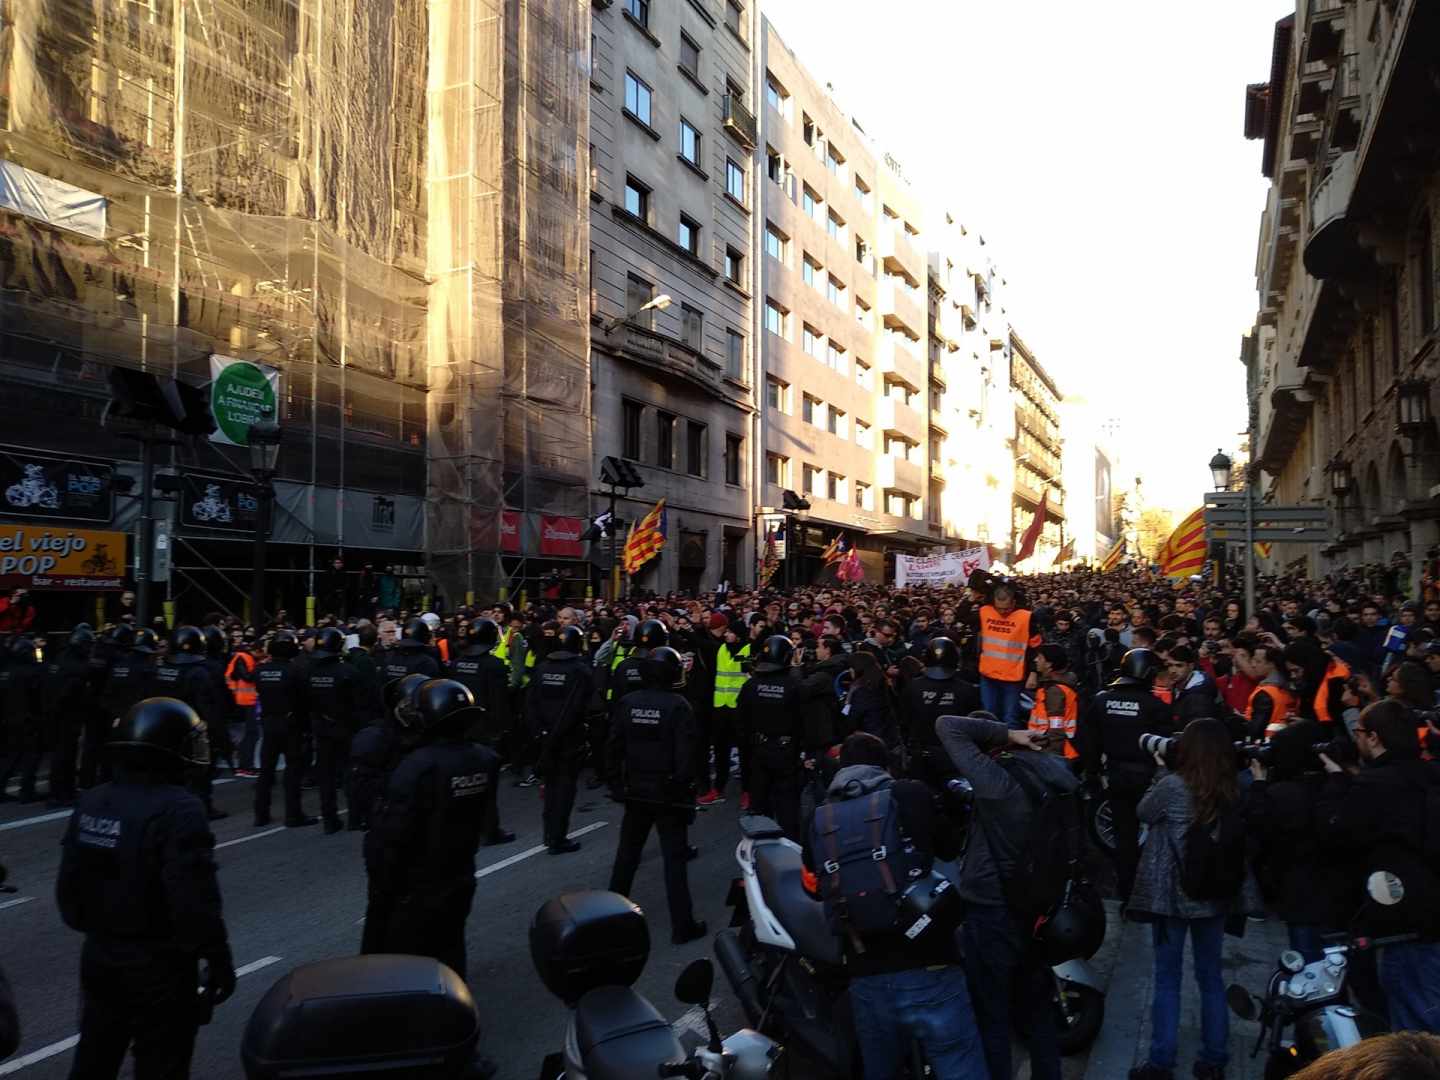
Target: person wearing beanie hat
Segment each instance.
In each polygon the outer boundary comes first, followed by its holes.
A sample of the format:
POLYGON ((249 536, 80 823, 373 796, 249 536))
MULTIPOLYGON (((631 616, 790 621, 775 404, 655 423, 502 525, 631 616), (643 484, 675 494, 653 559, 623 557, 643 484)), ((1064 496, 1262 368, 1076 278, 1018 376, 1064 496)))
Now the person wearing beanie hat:
POLYGON ((707 625, 709 630, 714 634, 718 631, 720 636, 723 636, 723 632, 731 624, 729 619, 724 613, 716 611, 710 615, 707 625))

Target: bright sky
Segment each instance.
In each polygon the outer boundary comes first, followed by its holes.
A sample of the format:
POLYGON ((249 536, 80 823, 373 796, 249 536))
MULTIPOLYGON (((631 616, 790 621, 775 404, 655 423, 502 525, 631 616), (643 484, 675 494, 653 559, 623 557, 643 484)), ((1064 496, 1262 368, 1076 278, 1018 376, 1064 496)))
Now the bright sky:
POLYGON ((982 232, 1005 279, 1011 321, 1064 391, 1089 397, 1100 417, 1116 416, 1125 469, 1143 477, 1146 502, 1187 514, 1209 486, 1206 464, 1218 446, 1233 454, 1247 420, 1240 339, 1255 317, 1254 260, 1259 217, 1268 185, 1259 172, 1260 144, 1243 139, 1244 87, 1268 79, 1274 22, 1295 9, 1293 0, 1214 0, 1202 6, 1170 0, 1107 0, 1085 4, 1056 0, 870 0, 765 0, 764 8, 796 55, 881 146, 894 154, 918 189, 982 232))

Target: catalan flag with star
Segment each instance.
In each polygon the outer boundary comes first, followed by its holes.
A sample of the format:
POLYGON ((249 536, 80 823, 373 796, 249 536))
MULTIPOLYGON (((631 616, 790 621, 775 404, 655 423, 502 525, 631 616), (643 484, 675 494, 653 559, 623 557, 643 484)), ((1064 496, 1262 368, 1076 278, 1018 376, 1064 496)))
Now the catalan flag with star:
POLYGON ((1188 515, 1173 532, 1160 553, 1159 561, 1163 575, 1173 578, 1188 577, 1202 571, 1207 558, 1207 547, 1205 535, 1204 510, 1200 508, 1188 515))
POLYGON ((1126 541, 1122 538, 1111 550, 1100 565, 1100 572, 1105 573, 1116 569, 1125 556, 1126 550, 1126 541))
POLYGON ((828 567, 844 560, 848 552, 848 546, 842 534, 838 533, 824 550, 821 557, 824 566, 828 567))
POLYGON ((632 529, 626 541, 623 553, 623 567, 627 575, 634 575, 652 558, 662 550, 667 540, 667 516, 663 497, 632 529))

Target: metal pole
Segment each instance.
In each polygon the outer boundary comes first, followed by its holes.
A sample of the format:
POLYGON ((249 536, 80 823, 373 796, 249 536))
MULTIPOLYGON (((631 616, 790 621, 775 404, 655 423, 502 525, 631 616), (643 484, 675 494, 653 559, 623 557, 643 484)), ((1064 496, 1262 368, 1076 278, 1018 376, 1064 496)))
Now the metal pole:
POLYGON ((135 570, 137 622, 140 627, 148 626, 150 619, 150 594, 154 540, 153 532, 154 440, 152 432, 147 431, 140 436, 141 454, 141 494, 139 544, 135 570))
POLYGON ((264 624, 264 602, 266 559, 266 546, 269 524, 272 489, 269 476, 259 471, 256 475, 257 489, 257 517, 253 548, 253 571, 250 596, 251 622, 259 630, 264 624))
POLYGON ((612 485, 609 495, 609 506, 611 529, 611 554, 612 558, 611 579, 611 601, 616 603, 620 599, 621 577, 621 570, 619 558, 619 544, 618 525, 615 518, 616 506, 616 490, 612 485))
POLYGON ((1246 514, 1245 573, 1245 610, 1247 618, 1256 614, 1255 577, 1254 506, 1253 480, 1256 467, 1250 464, 1245 471, 1245 504, 1246 514))

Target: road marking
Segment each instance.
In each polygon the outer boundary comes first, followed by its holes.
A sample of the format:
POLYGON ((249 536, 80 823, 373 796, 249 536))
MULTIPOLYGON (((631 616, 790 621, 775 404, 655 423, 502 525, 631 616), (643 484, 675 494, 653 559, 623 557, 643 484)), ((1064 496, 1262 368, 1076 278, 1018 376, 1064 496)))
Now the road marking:
POLYGON ((214 845, 216 850, 227 847, 251 841, 286 831, 287 826, 280 826, 253 833, 214 845))
MULTIPOLYGON (((475 873, 475 879, 479 879, 507 868, 547 850, 547 845, 542 844, 528 849, 508 858, 485 867, 475 873)), ((608 823, 604 821, 592 823, 569 833, 567 839, 574 839, 605 827, 608 823)))
POLYGON ((14 907, 31 902, 37 898, 30 896, 25 896, 3 902, 0 902, 0 910, 14 907))
MULTIPOLYGON (((73 1049, 80 1042, 77 1034, 31 1052, 18 1058, 0 1064, 0 1076, 12 1074, 30 1066, 73 1049)), ((238 978, 270 966, 281 961, 281 956, 267 956, 237 969, 235 973, 238 978)))
MULTIPOLYGON (((73 807, 66 809, 0 824, 0 832, 35 826, 55 821, 69 818, 73 812, 73 807)), ((219 786, 236 782, 241 778, 225 778, 214 780, 212 786, 219 786)))

